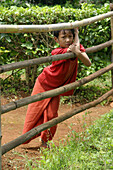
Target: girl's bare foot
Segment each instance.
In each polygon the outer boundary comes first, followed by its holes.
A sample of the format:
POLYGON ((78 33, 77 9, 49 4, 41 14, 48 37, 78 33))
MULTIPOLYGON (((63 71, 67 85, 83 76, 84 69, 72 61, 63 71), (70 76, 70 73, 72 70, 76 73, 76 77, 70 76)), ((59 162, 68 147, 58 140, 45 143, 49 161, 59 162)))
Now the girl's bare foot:
POLYGON ((41 142, 42 142, 41 147, 42 147, 50 149, 49 143, 48 145, 46 141, 45 143, 42 139, 41 142))

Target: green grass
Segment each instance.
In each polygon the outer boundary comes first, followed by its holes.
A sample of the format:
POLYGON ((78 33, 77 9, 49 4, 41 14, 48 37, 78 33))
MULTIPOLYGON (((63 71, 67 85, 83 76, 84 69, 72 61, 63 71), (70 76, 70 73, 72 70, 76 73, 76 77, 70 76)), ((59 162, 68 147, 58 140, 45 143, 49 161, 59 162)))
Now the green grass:
POLYGON ((77 170, 75 169, 84 170, 108 170, 113 169, 113 111, 110 111, 112 112, 106 114, 100 119, 95 122, 95 124, 90 126, 86 131, 79 134, 74 131, 73 131, 69 134, 68 138, 65 142, 65 144, 59 144, 59 147, 55 147, 54 143, 51 143, 52 147, 50 151, 46 150, 44 151, 40 161, 38 159, 37 161, 37 165, 33 168, 31 169, 35 170, 39 170, 37 169, 44 170, 77 170))

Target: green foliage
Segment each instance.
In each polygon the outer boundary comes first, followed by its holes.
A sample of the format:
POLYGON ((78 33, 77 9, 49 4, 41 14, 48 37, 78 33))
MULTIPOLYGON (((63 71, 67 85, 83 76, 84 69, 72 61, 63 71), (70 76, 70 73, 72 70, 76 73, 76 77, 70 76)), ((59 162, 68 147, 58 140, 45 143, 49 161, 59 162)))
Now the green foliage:
MULTIPOLYGON (((110 89, 109 85, 108 87, 104 87, 102 88, 101 86, 93 84, 94 85, 90 85, 82 86, 80 87, 75 90, 74 95, 70 96, 66 96, 62 97, 60 102, 62 103, 60 104, 74 104, 79 103, 83 104, 93 101, 97 99, 107 92, 107 91, 111 90, 110 89)), ((103 105, 106 105, 104 104, 109 103, 109 100, 108 102, 107 100, 103 102, 103 105)))
MULTIPOLYGON (((74 21, 92 17, 109 11, 109 4, 104 4, 106 5, 98 9, 92 4, 81 4, 81 9, 67 8, 63 8, 60 6, 48 7, 44 7, 34 6, 25 8, 21 7, 14 6, 6 7, 0 6, 0 23, 3 24, 19 24, 17 25, 26 24, 30 25, 32 24, 36 24, 40 25, 45 24, 53 24, 61 22, 74 22, 74 21)), ((42 40, 48 38, 48 47, 52 38, 51 35, 45 34, 41 34, 41 35, 37 33, 30 34, 32 33, 26 34, 17 33, 15 34, 1 34, 0 37, 1 43, 8 51, 10 48, 10 53, 8 54, 9 58, 11 58, 15 56, 22 56, 17 58, 20 60, 36 57, 45 56, 49 54, 50 54, 51 49, 54 48, 54 42, 51 46, 51 48, 48 48, 46 43, 42 40)), ((84 47, 90 47, 108 41, 110 38, 110 18, 106 19, 98 22, 84 27, 80 27, 79 30, 80 40, 84 47)), ((108 58, 105 56, 108 55, 110 50, 109 49, 105 49, 99 54, 98 52, 95 57, 95 58, 99 60, 101 56, 102 59, 108 58)), ((91 55, 94 56, 94 54, 91 55)))
POLYGON ((75 8, 80 8, 81 3, 95 4, 96 6, 100 7, 104 5, 104 3, 109 3, 109 0, 105 1, 107 0, 61 0, 63 1, 57 0, 58 1, 50 0, 15 0, 17 1, 13 0, 2 0, 1 4, 8 7, 9 6, 14 5, 20 7, 20 6, 27 7, 28 5, 30 6, 34 5, 45 6, 50 6, 59 5, 64 6, 70 8, 68 7, 75 8))
POLYGON ((6 7, 13 6, 22 7, 20 6, 25 7, 26 7, 30 4, 26 3, 26 0, 1 0, 0 4, 6 7))
MULTIPOLYGON (((93 101, 97 99, 107 92, 111 89, 111 72, 108 72, 104 74, 98 78, 97 78, 90 82, 82 86, 76 88, 73 95, 71 96, 67 96, 61 97, 61 104, 70 104, 70 105, 78 103, 83 104, 93 101)), ((109 103, 111 99, 110 98, 105 100, 100 104, 105 105, 109 103)))
MULTIPOLYGON (((111 111, 111 112, 104 115, 99 119, 92 125, 83 132, 81 133, 76 133, 76 131, 71 129, 69 134, 67 140, 64 141, 64 143, 60 143, 58 147, 57 148, 53 142, 49 143, 51 144, 51 148, 52 149, 43 151, 43 156, 42 154, 40 161, 38 158, 37 163, 38 164, 33 166, 33 169, 38 170, 36 169, 44 170, 42 169, 53 170, 51 169, 60 170, 65 170, 86 169, 93 169, 91 170, 97 169, 95 170, 104 169, 113 169, 113 129, 113 111, 111 111)), ((85 115, 84 121, 88 114, 87 112, 85 115)), ((32 166, 28 164, 27 168, 31 167, 32 166)))
MULTIPOLYGON (((20 25, 24 24, 31 25, 36 25, 53 24, 61 22, 73 22, 77 20, 81 20, 102 14, 110 11, 109 4, 105 3, 101 8, 97 8, 94 4, 87 4, 85 3, 81 4, 80 8, 78 9, 62 7, 59 5, 52 7, 48 7, 30 6, 27 2, 25 7, 22 6, 20 7, 12 2, 11 6, 0 5, 0 24, 10 24, 14 25, 15 24, 20 25)), ((51 51, 55 46, 55 43, 53 39, 52 33, 16 33, 10 34, 2 33, 0 36, 0 49, 2 50, 0 58, 0 64, 6 64, 14 62, 26 60, 34 58, 37 58, 45 56, 50 55, 51 51)), ((79 28, 79 34, 81 43, 85 48, 100 44, 110 40, 110 17, 101 21, 79 28)), ((111 48, 106 48, 96 53, 88 54, 92 61, 92 66, 88 68, 86 67, 79 61, 79 68, 78 79, 93 73, 103 67, 104 67, 110 63, 110 58, 111 48)), ((37 77, 40 72, 46 65, 45 64, 32 69, 31 67, 26 70, 26 80, 27 85, 32 85, 28 88, 32 88, 34 83, 35 77, 37 77), (30 77, 36 72, 33 79, 30 77), (30 80, 27 80, 28 76, 30 80)), ((16 1, 17 4, 20 1, 16 1)))
POLYGON ((75 91, 75 97, 74 95, 75 99, 73 99, 77 102, 79 102, 83 104, 84 103, 90 102, 95 100, 96 99, 100 97, 108 91, 111 89, 109 87, 103 88, 102 88, 99 86, 95 85, 91 86, 93 85, 89 86, 91 85, 87 85, 85 86, 81 86, 80 89, 79 87, 77 91, 75 91))
POLYGON ((20 7, 20 6, 27 7, 28 5, 30 6, 34 5, 43 6, 51 6, 58 5, 70 7, 76 8, 74 7, 80 7, 80 3, 79 0, 67 0, 69 1, 65 0, 61 0, 63 1, 57 0, 58 1, 50 0, 37 0, 39 1, 35 0, 15 0, 17 1, 13 0, 2 0, 1 4, 8 7, 8 6, 13 5, 20 7), (67 6, 68 5, 70 6, 67 6))
POLYGON ((15 95, 21 97, 19 96, 23 97, 27 96, 29 94, 29 90, 24 79, 22 80, 21 76, 23 75, 23 71, 21 70, 14 70, 16 71, 11 71, 9 72, 5 75, 2 76, 6 78, 2 79, 0 77, 1 85, 1 89, 2 95, 7 96, 11 98, 15 95), (9 95, 10 93, 10 97, 9 95))
POLYGON ((7 58, 7 53, 11 52, 10 51, 5 49, 6 48, 1 46, 0 49, 1 60, 0 61, 0 65, 2 65, 6 64, 7 58))

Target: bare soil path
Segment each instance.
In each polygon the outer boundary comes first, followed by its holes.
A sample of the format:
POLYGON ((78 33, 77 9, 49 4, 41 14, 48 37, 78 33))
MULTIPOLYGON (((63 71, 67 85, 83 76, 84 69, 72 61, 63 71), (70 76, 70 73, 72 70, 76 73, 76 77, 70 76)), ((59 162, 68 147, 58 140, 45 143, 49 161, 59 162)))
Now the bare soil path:
MULTIPOLYGON (((67 120, 62 123, 58 124, 58 126, 57 131, 53 140, 57 146, 59 142, 60 141, 67 137, 68 134, 70 130, 69 126, 70 127, 78 132, 83 131, 83 124, 86 123, 88 124, 86 125, 90 125, 94 122, 93 121, 97 119, 102 115, 109 112, 112 108, 110 104, 106 105, 108 106, 104 106, 98 105, 78 114, 67 120), (88 114, 86 115, 85 113, 87 112, 88 114)), ((2 170, 12 170, 17 168, 18 170, 25 169, 27 159, 32 159, 34 156, 35 158, 40 156, 40 151, 39 153, 38 147, 40 144, 39 138, 38 138, 25 145, 21 145, 10 151, 2 156, 2 170)), ((24 123, 27 107, 28 106, 25 106, 9 112, 2 115, 2 145, 13 140, 19 136, 21 135, 24 123)), ((66 105, 61 105, 59 109, 59 115, 61 115, 74 108, 79 106, 79 104, 73 105, 72 106, 70 105, 64 104, 66 105)), ((3 105, 9 102, 8 100, 2 97, 2 105, 3 105)))

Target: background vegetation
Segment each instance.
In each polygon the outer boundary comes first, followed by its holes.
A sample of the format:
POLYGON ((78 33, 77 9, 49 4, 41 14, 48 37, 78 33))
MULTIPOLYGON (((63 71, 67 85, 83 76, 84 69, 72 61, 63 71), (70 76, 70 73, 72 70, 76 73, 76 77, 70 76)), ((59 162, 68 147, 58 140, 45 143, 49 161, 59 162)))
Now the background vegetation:
MULTIPOLYGON (((67 140, 63 144, 59 144, 59 148, 55 146, 54 143, 50 143, 52 147, 50 151, 43 151, 43 156, 39 158, 37 157, 30 159, 25 156, 26 161, 24 165, 26 169, 63 169, 68 169, 72 170, 79 169, 113 169, 113 122, 113 111, 111 111, 96 122, 90 128, 86 129, 86 122, 83 126, 85 131, 79 134, 74 131, 72 125, 69 127, 71 130, 67 140)), ((49 24, 63 22, 72 22, 77 20, 81 20, 85 18, 89 18, 110 11, 109 6, 109 1, 93 0, 80 0, 57 1, 58 4, 56 6, 56 1, 50 0, 43 0, 39 1, 33 0, 24 1, 18 0, 2 0, 0 6, 0 24, 29 24, 27 25, 36 24, 49 24), (49 7, 46 5, 50 5, 49 7), (81 3, 86 2, 88 3, 81 3)), ((27 60, 33 58, 37 58, 45 56, 50 55, 51 50, 57 46, 54 43, 52 33, 45 33, 41 34, 37 33, 23 34, 20 33, 16 34, 0 34, 0 65, 2 65, 18 61, 27 60)), ((2 92, 5 94, 21 94, 22 91, 28 93, 33 86, 35 79, 46 65, 45 64, 38 66, 30 68, 26 68, 26 77, 24 77, 25 72, 22 69, 9 72, 1 77, 2 83, 2 92)), ((110 18, 104 20, 84 27, 80 27, 79 30, 81 44, 83 44, 85 48, 100 44, 110 40, 110 18)), ((99 78, 91 82, 87 85, 76 89, 76 98, 74 95, 70 98, 63 98, 62 102, 81 102, 88 102, 93 100, 100 96, 108 90, 110 89, 110 80, 111 76, 110 73, 106 73, 105 75, 101 76, 101 84, 99 78)), ((79 68, 78 79, 80 79, 104 67, 110 63, 111 48, 106 48, 99 52, 89 55, 92 61, 92 66, 88 69, 81 63, 79 63, 79 68)), ((21 152, 22 161, 24 157, 21 152)), ((17 169, 15 163, 14 159, 14 164, 17 169)), ((88 113, 86 113, 87 118, 88 113)))
POLYGON ((82 2, 83 3, 94 4, 98 7, 102 6, 103 5, 105 4, 103 3, 109 3, 111 2, 112 4, 112 0, 108 1, 110 0, 105 1, 107 0, 61 0, 63 1, 57 0, 58 1, 50 0, 0 0, 2 1, 1 3, 6 6, 15 5, 21 7, 19 6, 23 6, 25 7, 27 2, 28 3, 31 5, 46 6, 50 6, 59 5, 64 6, 70 8, 68 7, 76 8, 80 8, 82 2))
MULTIPOLYGON (((110 12, 109 3, 105 3, 98 1, 99 7, 91 2, 89 4, 80 2, 87 2, 85 1, 72 1, 74 2, 69 1, 62 1, 60 5, 50 6, 46 6, 50 1, 41 1, 43 3, 39 6, 35 3, 37 2, 39 5, 40 1, 29 1, 26 4, 26 1, 12 1, 8 0, 6 1, 2 1, 0 7, 0 24, 15 24, 19 25, 24 24, 30 25, 33 24, 52 24, 62 22, 73 22, 77 20, 81 20, 95 16, 101 14, 105 13, 110 12), (68 6, 70 8, 67 8, 67 3, 69 3, 68 6), (73 7, 73 2, 75 5, 73 7)), ((51 54, 51 50, 56 47, 56 45, 53 39, 52 32, 48 33, 23 33, 25 34, 20 33, 10 34, 11 33, 5 34, 0 34, 0 64, 2 65, 14 62, 26 60, 46 56, 51 54)), ((45 66, 49 64, 50 63, 39 65, 32 67, 27 67, 25 71, 20 69, 8 73, 9 75, 4 80, 2 77, 2 92, 7 93, 9 88, 10 93, 15 93, 19 90, 27 93, 31 91, 35 81, 35 79, 41 72, 45 66)), ((108 18, 103 20, 87 26, 81 27, 79 29, 80 42, 85 48, 94 46, 105 42, 111 39, 110 32, 110 18, 108 18)), ((78 75, 77 79, 80 79, 104 67, 110 63, 111 47, 102 50, 96 53, 88 54, 92 61, 92 66, 89 68, 85 67, 80 61, 79 63, 79 68, 78 75)), ((103 79, 107 78, 103 75, 103 79)), ((51 0, 51 3, 56 2, 51 0)))

